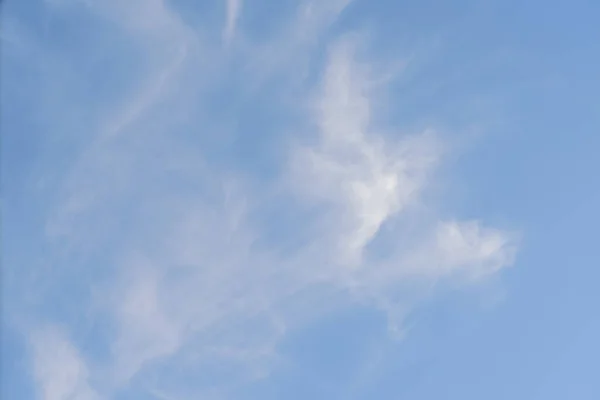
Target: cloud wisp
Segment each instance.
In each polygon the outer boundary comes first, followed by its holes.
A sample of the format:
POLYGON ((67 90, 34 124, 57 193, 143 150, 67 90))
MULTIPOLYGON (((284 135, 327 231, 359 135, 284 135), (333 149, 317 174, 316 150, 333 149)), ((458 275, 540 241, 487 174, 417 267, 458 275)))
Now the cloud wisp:
POLYGON ((228 44, 232 41, 235 35, 237 23, 241 13, 243 4, 242 0, 226 0, 226 15, 225 24, 223 30, 223 38, 225 43, 228 44))
MULTIPOLYGON (((109 101, 99 107, 92 94, 73 101, 99 118, 83 135, 69 165, 52 188, 43 191, 53 199, 45 210, 44 239, 49 246, 51 288, 38 291, 42 300, 71 287, 86 288, 73 294, 71 312, 54 311, 51 323, 30 323, 28 335, 40 398, 50 400, 111 398, 128 389, 185 399, 252 379, 265 378, 279 356, 277 346, 288 332, 325 313, 358 300, 390 314, 412 307, 412 299, 401 292, 414 282, 433 282, 448 277, 483 278, 511 264, 516 248, 512 234, 484 226, 482 222, 441 218, 422 198, 443 159, 444 144, 432 129, 419 134, 403 134, 401 127, 391 126, 378 108, 385 86, 373 72, 376 61, 358 57, 359 43, 347 34, 324 41, 324 34, 350 2, 346 1, 303 2, 291 27, 255 50, 280 49, 309 60, 319 72, 316 82, 301 79, 304 108, 289 110, 289 118, 273 116, 284 143, 277 150, 286 154, 273 177, 249 179, 239 159, 229 165, 210 156, 205 144, 220 133, 221 120, 202 108, 218 97, 219 84, 233 78, 224 67, 232 58, 204 39, 204 31, 191 28, 164 0, 72 3, 49 6, 53 13, 71 7, 93 19, 117 25, 122 39, 142 54, 145 64, 128 75, 135 85, 109 89, 109 101), (288 242, 267 234, 265 214, 278 223, 278 230, 294 242, 289 251, 288 242), (70 338, 92 338, 97 346, 91 351, 79 350, 70 338), (80 314, 96 322, 82 329, 80 314), (316 55, 325 49, 325 61, 316 55)), ((235 61, 250 64, 238 93, 230 94, 232 102, 247 95, 246 89, 280 74, 294 74, 296 67, 275 54, 258 61, 243 48, 235 61)), ((242 0, 227 0, 223 40, 229 44, 237 34, 242 0)), ((276 106, 289 88, 284 85, 261 109, 266 113, 276 106)), ((259 135, 263 127, 260 121, 254 126, 241 126, 234 136, 259 135)), ((64 111, 45 122, 59 129, 66 128, 64 111)), ((64 56, 78 70, 79 57, 64 56)), ((108 51, 104 56, 132 57, 108 51)))
POLYGON ((100 398, 88 383, 89 375, 88 367, 77 350, 66 335, 58 329, 53 327, 48 327, 32 333, 30 340, 32 346, 33 362, 33 374, 39 386, 41 398, 51 400, 76 399, 81 400, 96 400, 100 398))

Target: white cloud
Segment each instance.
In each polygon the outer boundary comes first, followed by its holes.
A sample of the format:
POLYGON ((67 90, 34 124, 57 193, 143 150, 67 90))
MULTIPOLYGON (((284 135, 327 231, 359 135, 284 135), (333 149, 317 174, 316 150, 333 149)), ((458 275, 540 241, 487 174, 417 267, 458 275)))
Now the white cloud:
POLYGON ((133 270, 128 272, 134 275, 124 282, 127 287, 116 305, 116 315, 119 329, 118 338, 113 345, 113 352, 115 360, 114 372, 120 381, 127 381, 143 367, 145 363, 154 359, 172 354, 179 346, 180 332, 164 308, 159 291, 159 276, 151 262, 147 260, 134 260, 127 266, 133 270))
POLYGON ((284 89, 306 78, 310 63, 313 58, 312 52, 318 49, 320 43, 345 10, 352 2, 352 0, 329 0, 325 1, 311 0, 300 1, 298 8, 291 18, 284 18, 279 28, 279 32, 265 43, 252 44, 246 48, 245 54, 248 64, 247 69, 252 76, 252 81, 247 84, 252 88, 259 86, 269 80, 284 77, 278 82, 284 89))
POLYGON ((333 203, 336 215, 333 224, 338 230, 338 245, 341 259, 352 264, 360 264, 363 249, 376 234, 383 223, 417 199, 428 173, 438 160, 440 146, 429 133, 413 137, 405 138, 392 143, 377 132, 370 96, 373 92, 372 77, 368 76, 367 65, 355 61, 355 44, 349 40, 343 40, 332 49, 315 106, 318 132, 316 144, 300 150, 295 169, 301 174, 309 173, 302 177, 306 185, 304 189, 333 203))
MULTIPOLYGON (((79 215, 103 201, 109 201, 123 195, 128 189, 123 186, 129 184, 136 173, 145 173, 138 170, 140 157, 135 146, 143 146, 140 150, 142 157, 148 156, 145 151, 154 151, 152 145, 144 146, 144 142, 151 142, 152 133, 159 127, 166 130, 171 120, 153 118, 152 112, 160 105, 170 101, 169 106, 175 108, 180 112, 188 112, 189 105, 185 103, 191 93, 202 85, 202 79, 195 79, 192 85, 182 82, 190 63, 197 61, 203 50, 197 35, 174 13, 169 9, 163 0, 137 0, 129 2, 93 0, 85 3, 87 10, 97 17, 114 21, 124 30, 124 40, 134 43, 143 56, 145 64, 129 78, 131 84, 123 88, 116 88, 113 94, 114 103, 101 110, 100 124, 89 126, 87 132, 77 132, 88 137, 72 169, 61 183, 62 201, 48 221, 47 232, 52 236, 68 235, 72 239, 80 235, 74 228, 79 215), (95 174, 98 180, 89 181, 90 174, 95 174)), ((178 162, 178 155, 163 160, 173 169, 178 162)), ((159 140, 168 139, 168 135, 161 134, 159 140)))
POLYGON ((115 311, 120 333, 116 342, 116 363, 126 370, 125 379, 157 363, 183 363, 192 368, 220 359, 223 364, 252 371, 257 362, 273 358, 275 346, 286 330, 326 310, 322 303, 339 304, 348 295, 366 296, 395 314, 410 306, 410 297, 403 303, 396 303, 397 291, 414 277, 433 280, 460 271, 472 276, 484 271, 491 272, 511 263, 510 238, 499 231, 481 228, 477 223, 452 223, 423 221, 430 233, 414 249, 394 251, 384 263, 363 256, 364 249, 375 237, 383 223, 411 210, 411 203, 418 203, 420 191, 426 186, 428 174, 438 161, 440 144, 429 134, 391 138, 378 134, 373 124, 368 76, 360 75, 360 64, 355 61, 350 42, 342 41, 333 48, 320 86, 316 112, 317 139, 315 145, 297 149, 293 168, 308 175, 296 175, 295 190, 326 204, 326 210, 307 223, 314 229, 312 239, 289 258, 256 243, 262 232, 252 222, 253 191, 231 191, 202 177, 203 193, 212 193, 210 201, 201 193, 170 194, 150 207, 154 221, 142 240, 128 250, 120 269, 126 272, 119 284, 115 311), (357 268, 338 268, 339 263, 350 264, 357 268))
MULTIPOLYGON (((379 113, 381 81, 372 71, 372 62, 357 59, 357 42, 345 38, 331 45, 317 88, 304 88, 314 96, 298 102, 312 104, 304 117, 311 123, 281 127, 285 131, 308 132, 291 151, 291 165, 280 165, 284 182, 269 182, 257 190, 240 174, 235 176, 208 159, 200 137, 218 134, 201 107, 211 100, 204 72, 228 59, 202 58, 201 33, 191 31, 162 0, 90 2, 88 6, 95 13, 118 23, 149 62, 135 80, 140 84, 113 94, 120 107, 106 112, 100 124, 90 127, 90 138, 62 182, 48 216, 49 243, 58 236, 83 253, 101 255, 104 281, 93 285, 104 295, 98 304, 80 304, 83 310, 102 308, 115 327, 106 338, 111 352, 100 369, 114 371, 115 385, 143 384, 142 390, 169 395, 170 381, 193 370, 208 374, 215 363, 235 377, 264 376, 277 355, 275 349, 288 330, 357 296, 396 316, 411 308, 413 298, 402 291, 416 278, 431 281, 457 273, 472 278, 492 273, 513 262, 514 248, 511 235, 475 222, 447 221, 432 210, 421 220, 415 209, 428 207, 421 199, 442 156, 443 145, 432 131, 414 135, 386 123, 385 115, 379 113), (265 233, 261 218, 272 203, 292 214, 308 215, 281 229, 294 238, 301 237, 290 252, 280 251, 280 243, 265 233), (374 257, 380 234, 390 236, 394 246, 384 257, 374 257), (407 216, 418 222, 419 232, 405 233, 398 227, 407 216), (157 377, 150 372, 163 368, 169 372, 157 377)), ((282 34, 251 54, 239 54, 258 70, 242 82, 249 86, 278 74, 293 75, 297 70, 295 59, 313 60, 311 51, 350 1, 304 1, 294 21, 282 34)), ((90 399, 96 396, 86 381, 98 371, 88 366, 65 336, 50 330, 33 338, 36 377, 47 400, 90 399), (55 368, 52 360, 58 360, 65 368, 55 368)), ((232 41, 242 2, 228 0, 224 38, 232 41)), ((82 276, 79 257, 67 259, 72 279, 82 276)), ((241 135, 256 134, 262 127, 244 127, 241 135)), ((205 389, 211 382, 200 383, 189 390, 205 389)))
POLYGON ((242 7, 242 0, 226 0, 226 14, 225 25, 223 31, 223 37, 225 42, 228 43, 234 38, 236 30, 237 23, 241 13, 242 7))
POLYGON ((45 400, 99 400, 100 398, 88 384, 89 372, 85 362, 77 350, 61 330, 56 327, 48 327, 31 334, 30 341, 32 350, 34 375, 39 385, 40 397, 45 400))
MULTIPOLYGON (((515 253, 515 240, 511 235, 496 229, 482 227, 479 221, 460 222, 456 221, 446 221, 439 224, 435 232, 435 249, 429 253, 435 257, 440 268, 440 274, 451 272, 457 269, 463 269, 472 278, 477 278, 489 275, 508 265, 512 264, 515 253)), ((432 260, 429 264, 429 270, 437 264, 432 260)))

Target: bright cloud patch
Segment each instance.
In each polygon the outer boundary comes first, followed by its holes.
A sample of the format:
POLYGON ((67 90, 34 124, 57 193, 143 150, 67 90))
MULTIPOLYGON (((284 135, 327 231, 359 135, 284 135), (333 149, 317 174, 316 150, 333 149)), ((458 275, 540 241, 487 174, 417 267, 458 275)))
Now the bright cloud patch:
POLYGON ((366 66, 356 62, 354 58, 354 45, 349 41, 341 41, 332 47, 322 80, 316 106, 316 125, 318 129, 316 144, 302 151, 297 167, 299 174, 308 171, 305 190, 330 201, 337 216, 335 223, 339 230, 338 245, 341 259, 354 264, 360 263, 363 249, 375 235, 383 223, 417 199, 428 172, 437 160, 439 144, 427 135, 399 140, 387 139, 378 133, 371 120, 373 111, 370 96, 372 80, 363 70, 366 66))
POLYGON ((34 316, 23 329, 31 338, 33 366, 40 399, 53 400, 111 398, 129 389, 161 397, 186 398, 255 378, 265 378, 278 357, 277 346, 288 332, 317 317, 358 300, 391 313, 412 307, 411 299, 398 303, 402 290, 414 281, 434 281, 451 276, 484 278, 511 264, 515 249, 512 236, 476 221, 444 220, 422 198, 442 160, 444 145, 432 129, 412 136, 387 123, 379 108, 386 85, 373 72, 378 61, 358 57, 359 44, 350 37, 329 31, 348 1, 305 2, 279 19, 280 33, 270 41, 252 44, 238 24, 244 17, 241 0, 215 4, 226 16, 221 37, 228 43, 239 39, 243 46, 224 46, 211 31, 193 26, 176 2, 142 1, 47 2, 43 11, 77 28, 79 19, 93 22, 92 32, 80 44, 59 43, 59 50, 35 44, 23 23, 13 20, 23 38, 6 46, 25 55, 18 63, 60 62, 31 71, 41 81, 57 80, 70 95, 61 96, 58 111, 49 114, 51 92, 40 98, 31 93, 31 110, 51 132, 59 132, 64 144, 48 143, 34 190, 47 199, 37 231, 49 250, 46 259, 35 273, 45 281, 23 279, 38 300, 18 311, 35 315, 48 312, 56 328, 42 328, 34 316), (268 129, 276 131, 268 151, 279 151, 278 172, 269 177, 253 176, 243 158, 231 157, 221 144, 256 137, 268 129), (261 98, 260 112, 271 119, 266 122, 258 118, 248 125, 231 123, 223 109, 234 103, 241 113, 259 108, 253 99, 261 98), (93 59, 120 64, 113 83, 93 59), (69 338, 92 338, 99 346, 92 351, 77 348, 69 338), (278 223, 283 240, 266 233, 265 213, 278 223), (316 80, 301 78, 306 66, 282 58, 306 62, 318 72, 316 80), (128 48, 106 45, 98 35, 110 34, 128 48), (74 82, 90 82, 80 91, 74 82), (389 246, 382 256, 383 237, 389 246), (85 43, 96 39, 96 50, 85 43))
POLYGON ((89 372, 85 362, 77 350, 63 332, 56 328, 49 327, 32 334, 31 338, 33 358, 33 372, 39 386, 40 395, 43 399, 54 400, 70 399, 81 400, 92 400, 100 398, 88 385, 89 372))

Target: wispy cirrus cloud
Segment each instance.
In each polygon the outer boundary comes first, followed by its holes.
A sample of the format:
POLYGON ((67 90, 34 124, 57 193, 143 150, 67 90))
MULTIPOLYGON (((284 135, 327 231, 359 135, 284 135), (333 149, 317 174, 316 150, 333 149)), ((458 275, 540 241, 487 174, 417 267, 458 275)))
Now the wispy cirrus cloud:
POLYGON ((243 1, 241 0, 226 0, 226 13, 225 24, 223 30, 223 36, 225 43, 229 43, 234 38, 236 30, 236 26, 241 13, 243 1))
POLYGON ((61 329, 51 326, 47 326, 31 334, 30 342, 32 346, 33 368, 33 373, 38 384, 42 399, 53 400, 71 399, 78 400, 96 400, 100 398, 94 390, 90 387, 88 366, 79 351, 61 329))
POLYGON ((408 138, 398 133, 395 143, 377 132, 378 127, 374 119, 371 95, 374 90, 374 77, 368 75, 368 66, 355 60, 355 44, 350 40, 343 40, 332 47, 314 106, 315 114, 316 144, 300 150, 297 169, 300 173, 307 172, 305 191, 330 201, 337 218, 333 225, 340 231, 337 246, 341 252, 340 257, 350 263, 360 263, 364 247, 372 240, 384 222, 418 199, 419 192, 425 184, 427 176, 438 160, 441 146, 432 135, 426 133, 408 138))
MULTIPOLYGON (((410 309, 414 300, 400 292, 415 281, 433 281, 452 276, 482 277, 511 264, 516 247, 512 235, 477 222, 443 218, 422 198, 443 159, 445 145, 433 130, 411 135, 388 123, 378 108, 385 85, 373 71, 377 60, 360 59, 357 52, 359 45, 350 35, 328 39, 323 47, 323 34, 350 2, 346 1, 301 2, 293 23, 265 45, 238 50, 237 58, 251 66, 244 81, 230 94, 232 102, 246 99, 248 86, 259 93, 264 81, 299 71, 292 61, 300 57, 320 71, 317 82, 302 81, 300 107, 282 118, 269 113, 290 88, 283 84, 259 111, 280 121, 276 129, 284 138, 277 150, 286 154, 273 177, 249 178, 242 161, 211 157, 206 138, 220 135, 218 117, 203 109, 218 96, 220 82, 233 78, 220 45, 205 42, 203 31, 191 28, 165 1, 68 3, 91 19, 118 24, 120 34, 145 60, 128 74, 132 85, 111 88, 108 97, 117 107, 107 103, 92 112, 100 117, 88 129, 70 164, 55 187, 43 189, 53 200, 44 211, 44 230, 52 259, 47 278, 56 277, 48 291, 38 291, 43 299, 74 285, 85 289, 73 294, 73 314, 54 312, 63 330, 42 330, 30 337, 40 397, 48 400, 110 398, 125 389, 180 398, 227 388, 238 382, 266 376, 279 357, 277 347, 288 332, 325 313, 358 300, 393 314, 395 308, 410 309), (70 336, 93 336, 98 348, 86 355, 68 340, 70 336), (103 322, 84 329, 77 322, 79 313, 103 322), (274 220, 283 239, 266 232, 274 220), (395 244, 383 253, 382 235, 395 244), (409 218, 418 229, 410 232, 402 224, 409 218), (314 56, 318 49, 327 50, 324 62, 314 56), (266 49, 280 51, 257 61, 266 49), (428 218, 421 218, 418 209, 428 208, 428 218)), ((224 37, 229 42, 236 33, 241 2, 228 1, 224 37)), ((234 136, 257 135, 265 128, 260 121, 251 126, 241 126, 234 136)), ((81 107, 97 108, 92 93, 79 99, 81 107)), ((62 115, 53 115, 47 122, 63 128, 62 115)), ((73 70, 79 71, 80 58, 72 57, 73 70)), ((102 79, 102 71, 85 78, 102 79)))

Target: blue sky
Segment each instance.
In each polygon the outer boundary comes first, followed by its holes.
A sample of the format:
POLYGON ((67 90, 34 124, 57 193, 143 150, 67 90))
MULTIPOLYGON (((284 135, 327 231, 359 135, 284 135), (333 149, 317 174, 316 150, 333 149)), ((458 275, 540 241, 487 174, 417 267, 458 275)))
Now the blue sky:
POLYGON ((150 399, 599 399, 600 348, 598 227, 600 223, 600 46, 600 3, 589 1, 502 1, 228 0, 216 1, 166 0, 8 0, 3 3, 1 32, 2 228, 2 398, 54 400, 150 399))

